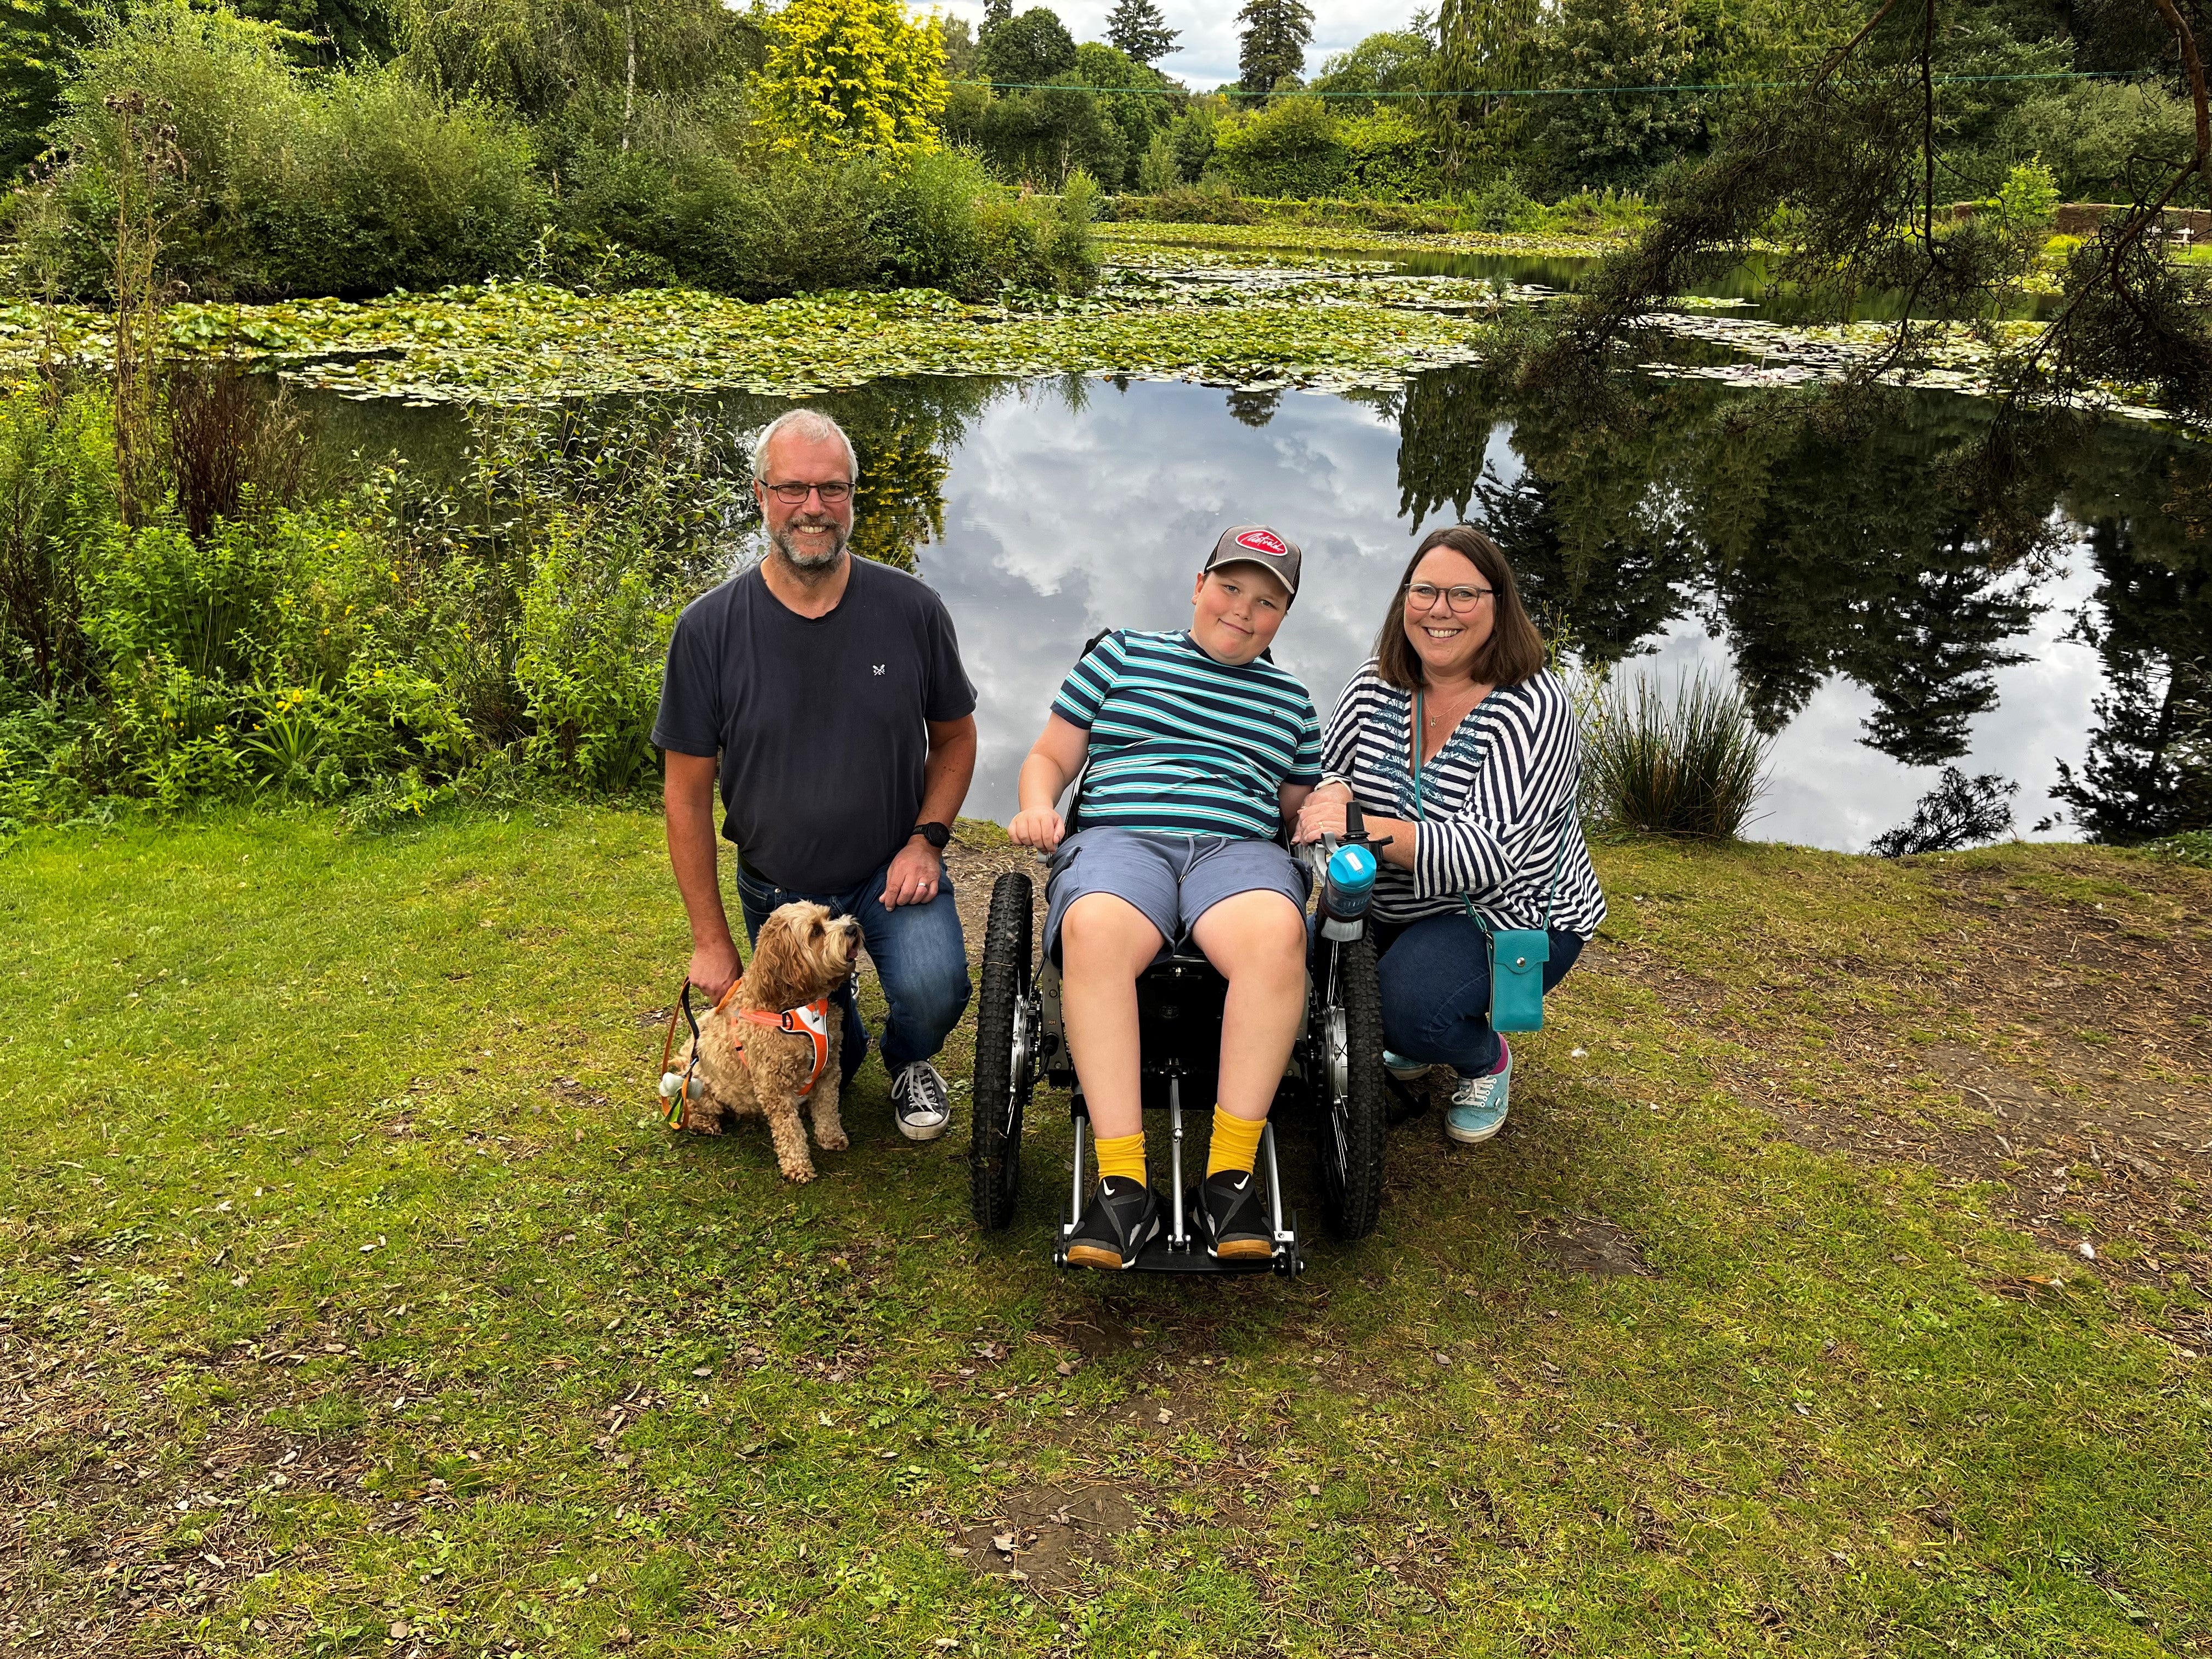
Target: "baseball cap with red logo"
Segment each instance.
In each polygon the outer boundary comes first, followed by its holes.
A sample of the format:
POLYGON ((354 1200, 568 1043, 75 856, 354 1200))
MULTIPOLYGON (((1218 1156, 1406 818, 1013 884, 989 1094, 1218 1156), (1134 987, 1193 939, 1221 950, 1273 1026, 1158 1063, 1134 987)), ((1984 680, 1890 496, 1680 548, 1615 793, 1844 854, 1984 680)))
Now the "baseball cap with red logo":
POLYGON ((1232 563, 1245 562, 1261 566, 1275 576, 1294 598, 1297 589, 1302 556, 1299 547, 1266 526, 1234 526, 1221 535, 1202 568, 1202 574, 1232 563))

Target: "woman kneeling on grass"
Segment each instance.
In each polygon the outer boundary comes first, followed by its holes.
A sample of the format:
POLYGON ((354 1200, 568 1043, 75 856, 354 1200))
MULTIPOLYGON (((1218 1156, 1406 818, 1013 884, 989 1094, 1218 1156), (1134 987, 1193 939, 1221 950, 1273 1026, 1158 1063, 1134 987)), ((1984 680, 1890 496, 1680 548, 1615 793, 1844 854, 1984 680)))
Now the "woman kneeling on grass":
POLYGON ((1452 1066, 1459 1079, 1445 1121, 1453 1140, 1477 1143, 1496 1134, 1506 1117, 1513 1056, 1505 1038, 1490 1027, 1490 972, 1486 927, 1549 931, 1545 991, 1559 982, 1607 911, 1575 811, 1580 738, 1569 693, 1553 672, 1502 552, 1486 534, 1464 524, 1430 533, 1401 576, 1370 659, 1342 693, 1324 738, 1324 779, 1302 808, 1299 839, 1344 831, 1346 802, 1358 799, 1382 860, 1370 914, 1376 924, 1388 1066, 1402 1080, 1421 1077, 1436 1062, 1452 1066))
POLYGON ((1261 659, 1296 596, 1301 554, 1272 530, 1254 525, 1224 532, 1198 577, 1188 632, 1108 634, 1069 673, 1018 778, 1020 810, 1009 828, 1014 842, 1052 852, 1044 948, 1060 951, 1065 1033, 1094 1127, 1099 1181, 1066 1251, 1071 1264, 1127 1269, 1162 1228, 1160 1200, 1146 1181, 1135 979, 1169 943, 1190 936, 1228 981, 1207 1174, 1188 1197, 1200 1236, 1216 1259, 1266 1259, 1274 1246, 1252 1173, 1267 1112, 1304 1017, 1306 881, 1302 868, 1273 838, 1294 816, 1318 775, 1319 723, 1309 695, 1296 678, 1261 659), (1054 805, 1088 757, 1074 836, 1066 838, 1054 805))

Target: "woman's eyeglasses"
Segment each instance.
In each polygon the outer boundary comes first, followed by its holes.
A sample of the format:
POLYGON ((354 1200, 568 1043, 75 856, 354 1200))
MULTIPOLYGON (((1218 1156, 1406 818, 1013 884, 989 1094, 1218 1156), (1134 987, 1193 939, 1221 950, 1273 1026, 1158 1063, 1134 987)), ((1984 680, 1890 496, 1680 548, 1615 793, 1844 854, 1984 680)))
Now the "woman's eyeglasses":
POLYGON ((1473 611, 1482 600, 1494 596, 1495 589, 1458 585, 1444 590, 1429 583, 1413 583, 1406 589, 1407 601, 1412 608, 1425 611, 1432 610, 1441 597, 1450 612, 1462 614, 1473 611))
POLYGON ((796 506, 805 503, 811 493, 818 495, 824 506, 834 507, 843 504, 853 494, 853 484, 845 481, 831 481, 817 483, 791 482, 763 484, 763 488, 785 505, 796 506))

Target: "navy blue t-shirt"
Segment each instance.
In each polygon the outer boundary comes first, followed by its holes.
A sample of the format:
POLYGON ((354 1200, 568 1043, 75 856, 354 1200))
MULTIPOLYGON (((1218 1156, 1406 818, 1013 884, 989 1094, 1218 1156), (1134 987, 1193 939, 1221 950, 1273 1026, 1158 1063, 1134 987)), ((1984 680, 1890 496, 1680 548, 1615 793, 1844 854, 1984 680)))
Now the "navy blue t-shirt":
POLYGON ((962 665, 952 623, 940 598, 919 579, 855 556, 840 605, 821 618, 802 617, 775 598, 757 565, 711 590, 684 609, 672 636, 653 741, 659 748, 696 757, 719 756, 726 836, 737 844, 749 869, 776 886, 827 895, 854 888, 882 867, 908 841, 921 810, 928 723, 957 720, 973 713, 977 698, 962 665))

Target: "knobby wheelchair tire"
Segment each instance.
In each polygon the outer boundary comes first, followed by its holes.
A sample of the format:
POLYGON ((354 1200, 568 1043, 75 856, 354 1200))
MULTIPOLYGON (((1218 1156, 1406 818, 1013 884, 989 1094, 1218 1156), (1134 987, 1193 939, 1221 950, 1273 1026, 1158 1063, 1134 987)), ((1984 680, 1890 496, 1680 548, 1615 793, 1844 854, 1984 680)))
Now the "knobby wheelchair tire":
POLYGON ((1010 1224, 1016 1206, 1023 1116, 1034 1074, 1033 1056, 1026 1076, 1016 1075, 1017 1006, 1030 993, 1033 883, 1026 873, 1007 872, 994 886, 987 924, 976 1013, 975 1060, 973 1067, 971 1162, 972 1205, 975 1223, 985 1231, 1000 1231, 1010 1224))
POLYGON ((1355 1242, 1370 1234, 1379 1220, 1386 1149, 1388 1102, 1382 1056, 1384 1046, 1379 980, 1373 939, 1365 935, 1337 947, 1337 997, 1346 1016, 1347 1086, 1344 1097, 1336 1099, 1324 1074, 1321 1090, 1325 1114, 1319 1137, 1327 1221, 1332 1234, 1341 1242, 1355 1242))

